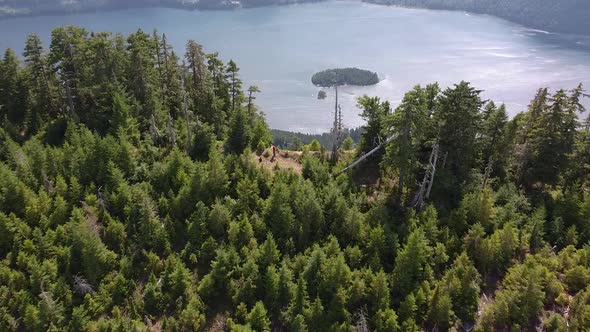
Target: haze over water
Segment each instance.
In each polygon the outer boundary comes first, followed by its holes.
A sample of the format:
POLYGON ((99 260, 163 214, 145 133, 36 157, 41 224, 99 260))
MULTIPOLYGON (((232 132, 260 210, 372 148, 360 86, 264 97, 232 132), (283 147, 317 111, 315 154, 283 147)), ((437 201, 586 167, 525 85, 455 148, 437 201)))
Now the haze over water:
POLYGON ((590 89, 590 42, 588 37, 549 34, 533 30, 496 18, 459 12, 420 10, 380 6, 354 2, 327 2, 325 3, 226 11, 203 12, 156 8, 62 16, 50 16, 0 20, 0 52, 9 46, 22 54, 26 35, 33 32, 38 33, 48 49, 51 30, 57 26, 71 24, 82 26, 90 30, 129 33, 141 28, 148 33, 155 29, 166 34, 178 54, 184 54, 184 43, 189 39, 194 39, 205 46, 207 52, 218 51, 224 60, 234 59, 240 67, 245 90, 251 84, 258 85, 262 91, 256 101, 265 113, 272 128, 315 133, 328 131, 333 118, 333 91, 328 91, 328 99, 316 100, 318 89, 309 81, 314 72, 328 68, 353 66, 378 72, 382 82, 372 87, 342 87, 341 100, 345 124, 350 127, 362 125, 355 99, 364 94, 381 96, 396 106, 405 92, 417 84, 425 84, 437 81, 444 87, 463 80, 470 81, 478 89, 484 90, 483 96, 499 103, 505 102, 511 115, 524 110, 538 88, 545 87, 571 89, 581 82, 590 89))

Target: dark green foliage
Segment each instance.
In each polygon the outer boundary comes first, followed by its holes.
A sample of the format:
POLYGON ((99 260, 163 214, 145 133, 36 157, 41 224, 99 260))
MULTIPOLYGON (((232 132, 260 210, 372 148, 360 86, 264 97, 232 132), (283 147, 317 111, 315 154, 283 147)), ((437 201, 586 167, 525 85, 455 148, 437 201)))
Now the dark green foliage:
POLYGON ((210 126, 206 124, 202 124, 195 129, 193 141, 191 147, 190 156, 195 159, 203 161, 207 159, 210 151, 215 148, 216 142, 216 138, 213 130, 210 126))
POLYGON ((361 117, 368 123, 362 128, 364 129, 360 141, 359 150, 363 153, 368 152, 380 144, 386 138, 382 135, 385 129, 387 115, 391 112, 389 101, 381 101, 379 97, 370 97, 366 95, 358 99, 358 107, 362 109, 361 117))
POLYGON ((476 166, 476 158, 478 151, 478 143, 476 139, 481 122, 480 108, 484 104, 479 96, 480 92, 476 90, 466 82, 462 82, 452 88, 445 89, 439 99, 439 106, 434 119, 439 124, 438 133, 440 148, 446 154, 446 162, 445 167, 439 170, 442 175, 438 177, 439 183, 437 190, 441 190, 441 194, 453 204, 457 203, 463 189, 465 181, 469 179, 471 169, 476 166))
POLYGON ((249 314, 248 313, 247 321, 250 327, 255 331, 270 331, 270 322, 267 316, 267 310, 262 302, 257 302, 249 314))
POLYGON ((334 331, 369 330, 373 331, 542 329, 554 331, 590 329, 590 245, 588 171, 588 129, 578 123, 582 87, 566 92, 540 91, 527 112, 508 121, 503 106, 483 105, 478 92, 464 82, 441 93, 437 84, 412 89, 393 113, 387 101, 363 96, 359 101, 367 121, 359 150, 366 151, 388 134, 403 133, 387 147, 382 164, 372 163, 377 184, 358 185, 349 174, 333 176, 343 165, 331 165, 315 152, 303 152, 301 172, 261 168, 249 148, 272 141, 262 115, 249 97, 246 109, 235 63, 227 67, 214 55, 206 55, 197 43, 189 43, 190 68, 182 68, 163 37, 137 32, 126 39, 108 34, 90 34, 76 27, 56 29, 49 54, 42 51, 36 37, 30 37, 24 68, 8 53, 0 83, 11 92, 0 96, 4 129, 0 129, 0 331, 121 331, 136 330, 203 331, 224 327, 240 331, 334 331), (434 143, 439 142, 441 150, 433 190, 421 210, 410 206, 434 143), (11 103, 13 96, 26 96, 27 103, 11 103), (85 50, 69 54, 69 45, 85 50), (485 170, 491 156, 493 169, 485 170))
POLYGON ((235 114, 229 129, 228 138, 226 142, 226 150, 231 153, 240 154, 244 151, 245 148, 250 146, 251 135, 251 131, 245 115, 244 111, 238 110, 235 114))
POLYGON ((395 294, 400 298, 404 298, 415 289, 419 286, 421 282, 429 277, 431 270, 429 263, 432 249, 428 245, 427 241, 422 230, 417 230, 409 235, 407 242, 396 258, 395 268, 393 272, 394 282, 397 285, 395 294))
POLYGON ((311 79, 312 83, 317 86, 326 87, 346 85, 368 86, 377 84, 379 80, 377 73, 356 68, 338 68, 336 69, 329 69, 314 74, 311 79))
POLYGON ((329 171, 326 165, 320 161, 317 157, 310 155, 304 157, 303 164, 303 177, 312 181, 313 184, 318 186, 325 185, 328 183, 330 176, 329 171))

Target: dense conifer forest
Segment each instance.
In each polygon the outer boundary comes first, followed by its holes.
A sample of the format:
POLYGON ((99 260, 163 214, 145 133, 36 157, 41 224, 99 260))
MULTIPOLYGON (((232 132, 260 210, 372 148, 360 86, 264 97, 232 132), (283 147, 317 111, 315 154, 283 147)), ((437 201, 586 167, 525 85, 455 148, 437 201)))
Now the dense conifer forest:
POLYGON ((21 57, 8 49, 0 64, 0 331, 267 331, 470 331, 515 330, 578 331, 590 328, 590 125, 584 115, 582 86, 555 91, 539 88, 527 111, 509 120, 505 106, 482 100, 480 91, 465 81, 444 89, 436 84, 414 87, 395 108, 385 100, 365 95, 357 101, 366 121, 355 155, 362 155, 388 136, 394 140, 352 172, 336 175, 355 157, 343 152, 336 161, 326 154, 303 152, 301 171, 262 168, 254 151, 269 146, 273 139, 261 111, 254 105, 259 88, 242 86, 238 64, 226 62, 193 40, 180 54, 171 49, 163 34, 139 32, 128 35, 86 31, 72 26, 54 29, 50 45, 43 46, 35 34, 28 37, 21 57), (356 177, 374 171, 374 183, 359 185, 356 177))

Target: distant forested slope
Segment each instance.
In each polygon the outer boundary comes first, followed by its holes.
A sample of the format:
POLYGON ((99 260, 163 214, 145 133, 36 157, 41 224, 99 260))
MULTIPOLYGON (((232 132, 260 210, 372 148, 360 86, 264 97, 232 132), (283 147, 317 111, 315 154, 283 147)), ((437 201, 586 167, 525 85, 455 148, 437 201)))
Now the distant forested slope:
POLYGON ((104 10, 130 8, 151 7, 167 7, 191 9, 231 9, 239 7, 254 7, 309 2, 316 2, 322 0, 127 0, 123 1, 111 0, 0 0, 0 17, 21 16, 45 14, 58 14, 98 10, 104 10))
POLYGON ((557 32, 563 32, 590 35, 590 1, 584 0, 472 0, 362 0, 372 3, 424 8, 452 10, 462 10, 477 13, 493 15, 534 28, 557 32))
MULTIPOLYGON (((111 0, 69 0, 65 1, 59 0, 4 0, 0 2, 0 17, 46 14, 56 14, 105 9, 115 9, 134 8, 156 6, 178 7, 185 8, 196 8, 199 3, 203 5, 209 5, 209 0, 200 1, 196 0, 127 0, 123 1, 111 0)), ((231 1, 215 0, 216 3, 229 2, 231 1)))
MULTIPOLYGON (((274 145, 275 145, 282 149, 300 150, 303 145, 311 144, 316 139, 322 146, 328 150, 332 149, 333 137, 332 133, 312 134, 286 131, 275 129, 271 129, 274 145)), ((356 128, 348 129, 348 128, 344 130, 344 137, 350 136, 354 144, 360 143, 361 136, 363 132, 363 128, 356 128)))
MULTIPOLYGON (((370 3, 434 9, 460 10, 497 16, 533 28, 557 32, 563 32, 590 35, 590 1, 584 0, 440 0, 361 0, 370 3)), ((192 9, 231 9, 241 7, 256 7, 297 3, 318 2, 324 0, 127 0, 123 1, 111 0, 0 0, 0 17, 20 16, 46 14, 59 14, 86 11, 147 7, 168 7, 192 9)))

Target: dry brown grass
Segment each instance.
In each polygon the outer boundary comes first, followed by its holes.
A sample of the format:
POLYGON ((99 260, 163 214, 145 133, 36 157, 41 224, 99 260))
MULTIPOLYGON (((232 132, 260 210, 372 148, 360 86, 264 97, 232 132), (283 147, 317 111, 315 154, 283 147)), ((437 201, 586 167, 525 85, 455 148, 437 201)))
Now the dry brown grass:
POLYGON ((271 162, 272 156, 272 148, 264 150, 267 151, 269 156, 268 158, 264 157, 264 152, 260 157, 254 153, 252 154, 252 158, 258 163, 265 168, 269 170, 274 171, 278 168, 279 169, 290 169, 294 171, 299 174, 303 173, 302 172, 303 166, 301 162, 301 158, 302 152, 297 151, 285 150, 281 150, 277 152, 277 156, 275 160, 271 162))

